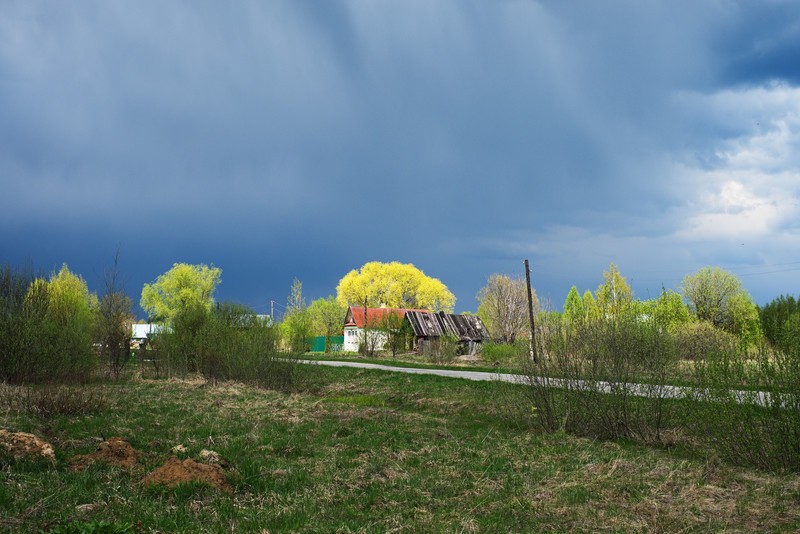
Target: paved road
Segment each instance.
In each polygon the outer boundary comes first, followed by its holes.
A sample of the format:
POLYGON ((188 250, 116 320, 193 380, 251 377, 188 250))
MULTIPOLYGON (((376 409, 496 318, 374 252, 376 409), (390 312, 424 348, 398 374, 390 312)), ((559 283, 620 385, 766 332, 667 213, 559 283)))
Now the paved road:
POLYGON ((425 368, 410 368, 358 362, 346 361, 299 360, 299 363, 324 365, 328 366, 360 368, 409 373, 414 374, 421 374, 442 376, 454 378, 460 378, 478 381, 497 381, 521 383, 528 378, 522 375, 469 371, 448 370, 425 368))
MULTIPOLYGON (((689 398, 706 399, 710 397, 708 390, 681 386, 602 382, 589 383, 584 381, 542 377, 532 377, 514 374, 420 368, 410 368, 349 361, 299 360, 299 363, 331 366, 370 369, 417 374, 432 375, 481 381, 498 381, 521 384, 530 384, 532 380, 545 387, 566 388, 607 393, 623 387, 627 389, 629 394, 642 397, 659 397, 675 399, 689 398)), ((769 393, 757 391, 732 391, 738 403, 755 404, 761 406, 771 406, 771 398, 769 393)), ((780 400, 783 406, 796 405, 790 398, 780 400)))

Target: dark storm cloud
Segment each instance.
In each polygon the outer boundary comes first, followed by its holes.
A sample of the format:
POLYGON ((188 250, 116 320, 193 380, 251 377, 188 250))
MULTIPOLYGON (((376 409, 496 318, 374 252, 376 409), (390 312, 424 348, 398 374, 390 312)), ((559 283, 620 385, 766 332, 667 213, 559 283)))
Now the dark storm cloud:
POLYGON ((572 4, 561 2, 285 2, 156 2, 8 3, 0 26, 0 243, 9 262, 29 257, 45 266, 67 260, 83 266, 110 255, 118 244, 129 253, 136 289, 179 261, 214 263, 223 268, 222 296, 254 303, 285 295, 294 275, 302 279, 312 297, 332 293, 340 276, 372 259, 410 261, 452 286, 463 310, 474 307, 473 296, 491 272, 519 271, 522 257, 530 254, 558 305, 572 282, 595 287, 603 269, 613 260, 639 280, 673 260, 673 271, 655 276, 670 280, 699 265, 698 239, 716 239, 720 222, 782 232, 759 261, 778 261, 772 250, 794 240, 797 232, 785 230, 794 208, 775 199, 800 195, 792 183, 798 166, 788 149, 796 143, 794 75, 788 61, 797 44, 795 7, 788 3, 613 2, 572 4), (766 150, 778 150, 772 158, 755 157, 766 150), (725 219, 732 209, 743 216, 725 219))
POLYGON ((795 2, 782 0, 766 2, 740 2, 730 4, 725 17, 727 31, 719 33, 714 46, 720 56, 719 66, 720 78, 724 83, 756 85, 772 80, 784 80, 794 84, 800 83, 800 71, 797 67, 797 58, 800 53, 800 6, 795 2))

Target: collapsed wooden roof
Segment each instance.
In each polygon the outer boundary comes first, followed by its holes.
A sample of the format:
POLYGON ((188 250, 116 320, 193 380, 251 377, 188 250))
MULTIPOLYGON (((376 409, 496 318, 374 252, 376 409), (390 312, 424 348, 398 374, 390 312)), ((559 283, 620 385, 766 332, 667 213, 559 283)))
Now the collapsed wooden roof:
POLYGON ((445 314, 444 312, 432 313, 416 311, 407 311, 405 315, 410 324, 415 336, 420 337, 440 337, 444 335, 451 335, 456 337, 461 341, 486 341, 490 339, 488 331, 480 318, 476 316, 470 316, 451 314, 445 314))

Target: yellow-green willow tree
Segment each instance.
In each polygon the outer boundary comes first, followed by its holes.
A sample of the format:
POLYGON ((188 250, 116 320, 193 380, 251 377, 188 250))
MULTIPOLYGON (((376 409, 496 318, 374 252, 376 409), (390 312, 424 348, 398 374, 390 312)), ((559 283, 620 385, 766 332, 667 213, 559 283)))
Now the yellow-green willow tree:
POLYGON ((350 271, 340 281, 337 287, 337 300, 343 305, 348 306, 352 305, 374 307, 415 308, 452 313, 456 298, 440 280, 428 276, 422 271, 411 264, 404 264, 397 262, 384 263, 380 262, 368 262, 359 269, 350 271))
POLYGON ((210 310, 213 303, 213 293, 221 278, 221 269, 204 265, 193 265, 182 263, 175 263, 171 269, 157 278, 152 284, 145 284, 142 291, 140 305, 154 320, 171 323, 180 312, 196 307, 210 310))

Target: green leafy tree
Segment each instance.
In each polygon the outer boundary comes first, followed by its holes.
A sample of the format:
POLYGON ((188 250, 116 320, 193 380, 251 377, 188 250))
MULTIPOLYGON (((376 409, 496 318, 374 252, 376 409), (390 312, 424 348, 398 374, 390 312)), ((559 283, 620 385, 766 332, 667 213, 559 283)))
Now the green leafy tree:
MULTIPOLYGON (((37 278, 36 274, 31 270, 23 270, 15 269, 8 265, 4 265, 0 270, 0 382, 6 382, 17 383, 26 381, 25 373, 27 356, 30 355, 29 344, 37 325, 35 319, 38 314, 31 315, 27 297, 30 287, 37 278)), ((46 294, 43 306, 46 310, 46 294)))
MULTIPOLYGON (((507 275, 494 274, 489 277, 486 285, 480 291, 477 296, 479 304, 478 314, 491 334, 497 340, 504 343, 513 343, 517 337, 528 333, 530 327, 529 320, 527 288, 526 280, 519 278, 513 278, 507 275)), ((532 290, 532 295, 534 314, 538 314, 539 305, 535 290, 532 290)))
POLYGON ((152 284, 145 284, 142 291, 140 306, 155 320, 167 323, 172 323, 178 314, 182 311, 199 306, 209 311, 214 303, 213 294, 221 278, 221 269, 213 267, 209 267, 203 264, 193 265, 182 263, 175 263, 171 269, 157 278, 152 284))
POLYGON ((90 292, 83 278, 71 272, 65 263, 58 272, 53 274, 48 282, 42 280, 34 282, 29 289, 29 301, 37 307, 41 306, 41 298, 46 294, 47 304, 40 340, 35 343, 40 351, 39 360, 54 377, 70 380, 85 381, 96 367, 97 360, 93 348, 93 343, 98 306, 97 296, 90 292))
POLYGON ((766 339, 774 345, 778 344, 780 340, 783 327, 790 316, 800 311, 800 300, 795 299, 792 295, 785 296, 781 295, 759 309, 759 317, 763 333, 766 339))
POLYGON ((612 263, 607 271, 603 274, 604 282, 599 286, 595 292, 598 306, 603 314, 607 316, 618 317, 628 309, 633 300, 633 292, 625 279, 620 273, 616 266, 612 263))
POLYGON ((287 337, 288 344, 292 352, 305 352, 309 350, 308 339, 311 335, 313 331, 312 318, 302 293, 302 283, 298 279, 294 279, 287 304, 287 308, 283 321, 284 331, 287 337))
POLYGON ((745 292, 732 296, 728 303, 728 316, 723 327, 726 330, 737 336, 748 345, 756 343, 762 336, 757 307, 750 296, 745 292))
POLYGON ((564 317, 567 319, 572 321, 583 320, 585 316, 584 304, 580 294, 576 286, 573 285, 568 294, 564 306, 564 317))
POLYGON ((37 276, 31 271, 17 271, 8 266, 0 270, 0 380, 15 383, 70 382, 81 382, 87 380, 97 364, 97 358, 92 345, 98 303, 96 295, 90 292, 84 280, 63 265, 59 271, 52 273, 49 280, 37 276))
POLYGON ((386 342, 384 346, 389 349, 394 357, 401 351, 405 349, 408 336, 410 336, 410 328, 403 315, 395 313, 385 313, 381 319, 377 329, 385 335, 386 342))
POLYGON ((455 297, 440 280, 428 276, 412 264, 368 262, 358 270, 352 270, 341 279, 337 287, 337 300, 344 306, 354 305, 371 307, 416 308, 451 312, 455 304, 455 297))
POLYGON ((647 312, 651 314, 658 325, 660 325, 668 330, 672 330, 677 327, 691 321, 691 315, 680 294, 673 291, 664 289, 658 299, 648 301, 649 306, 647 312))
POLYGON ((795 311, 784 321, 776 344, 795 362, 800 361, 800 311, 795 311))
POLYGON ((704 267, 696 273, 684 277, 682 284, 682 290, 683 296, 691 311, 699 320, 707 321, 716 326, 743 338, 750 339, 758 335, 758 313, 757 308, 737 277, 729 272, 717 267, 704 267))
POLYGON ((599 317, 600 314, 598 305, 591 291, 587 289, 582 296, 583 305, 584 313, 587 318, 594 318, 599 317))
POLYGON ((342 334, 344 318, 347 312, 346 308, 332 296, 329 296, 323 299, 318 299, 312 302, 308 309, 312 324, 313 331, 315 335, 325 336, 326 340, 325 347, 325 352, 330 352, 331 348, 331 337, 342 334))

